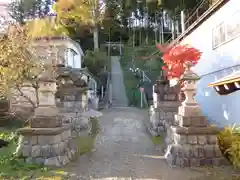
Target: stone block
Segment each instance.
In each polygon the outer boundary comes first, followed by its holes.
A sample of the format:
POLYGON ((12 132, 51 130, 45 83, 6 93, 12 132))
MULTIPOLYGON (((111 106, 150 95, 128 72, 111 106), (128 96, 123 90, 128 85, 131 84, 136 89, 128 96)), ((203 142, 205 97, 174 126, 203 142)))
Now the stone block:
POLYGON ((182 146, 182 147, 184 151, 184 157, 190 158, 188 157, 194 157, 194 150, 192 145, 186 145, 188 144, 182 146))
POLYGON ((200 145, 194 145, 193 147, 193 151, 194 157, 199 158, 204 157, 205 154, 204 147, 200 145))
POLYGON ((199 136, 197 136, 198 140, 198 144, 203 145, 207 144, 207 136, 203 135, 199 136))
POLYGON ((184 167, 184 158, 183 157, 178 157, 177 155, 174 162, 176 163, 171 165, 177 165, 181 167, 184 167))
POLYGON ((57 135, 51 136, 52 142, 50 142, 50 144, 54 144, 59 143, 62 141, 61 135, 59 134, 57 135))
POLYGON ((61 149, 59 147, 59 142, 58 144, 54 144, 52 145, 53 153, 54 151, 56 155, 60 155, 61 153, 61 149))
POLYGON ((68 162, 69 164, 69 160, 68 156, 59 156, 58 159, 59 161, 63 166, 67 164, 68 162))
POLYGON ((26 145, 30 144, 31 138, 31 136, 23 136, 21 135, 19 139, 19 143, 26 145))
POLYGON ((217 144, 217 140, 218 142, 217 137, 216 135, 208 135, 207 138, 207 143, 210 144, 217 144))
POLYGON ((197 105, 195 106, 180 106, 178 110, 178 114, 185 117, 194 117, 203 116, 202 113, 202 112, 199 106, 197 105))
POLYGON ((223 166, 224 165, 229 166, 230 165, 229 161, 225 158, 224 157, 220 157, 218 158, 214 158, 213 161, 213 165, 216 166, 223 166))
POLYGON ((198 139, 196 135, 189 135, 188 138, 188 144, 194 145, 198 144, 198 139))
POLYGON ((26 158, 25 162, 29 164, 32 164, 33 162, 33 158, 31 157, 27 157, 29 158, 26 158))
POLYGON ((58 157, 52 157, 47 159, 46 159, 44 163, 45 166, 56 167, 61 167, 61 165, 58 159, 58 157))
POLYGON ((60 142, 58 145, 59 151, 62 152, 63 152, 65 147, 65 143, 64 142, 60 142))
POLYGON ((196 158, 190 158, 189 162, 190 160, 190 163, 189 163, 191 167, 199 167, 200 165, 200 159, 196 158))
POLYGON ((212 166, 213 164, 213 158, 204 158, 200 159, 200 166, 212 166))
POLYGON ((38 136, 32 136, 30 142, 31 145, 37 145, 38 143, 38 136))
POLYGON ((173 139, 175 144, 181 144, 182 145, 187 143, 188 139, 189 138, 185 135, 180 135, 175 133, 174 135, 173 133, 173 139))
POLYGON ((31 150, 33 148, 29 145, 22 145, 22 153, 23 157, 29 157, 31 154, 31 150))
POLYGON ((52 128, 61 127, 62 125, 62 117, 60 116, 51 116, 37 115, 39 116, 34 116, 30 121, 30 127, 33 128, 52 128))
POLYGON ((175 119, 178 123, 179 126, 185 127, 189 127, 191 124, 191 118, 187 117, 184 117, 178 114, 175 114, 174 119, 175 117, 175 119))
POLYGON ((40 145, 34 145, 36 146, 32 146, 31 155, 31 157, 35 158, 40 156, 41 154, 41 152, 40 145))
POLYGON ((212 145, 204 145, 205 157, 208 158, 214 158, 215 156, 214 146, 212 145))
POLYGON ((41 146, 53 143, 52 140, 51 136, 47 136, 42 135, 38 136, 38 144, 41 146))
POLYGON ((34 163, 38 164, 39 165, 44 165, 44 163, 45 159, 41 157, 37 157, 39 158, 34 159, 34 163))
POLYGON ((46 135, 47 136, 42 135, 38 136, 38 144, 42 146, 48 144, 53 144, 61 142, 62 138, 61 140, 61 136, 59 133, 58 135, 54 135, 50 136, 46 135))
POLYGON ((52 151, 51 146, 47 144, 47 145, 40 146, 42 147, 40 149, 41 157, 48 158, 53 156, 56 155, 55 152, 52 151))
POLYGON ((170 146, 170 153, 174 155, 175 156, 179 157, 184 158, 185 153, 184 150, 181 145, 173 144, 171 145, 170 146))
POLYGON ((198 127, 205 127, 209 124, 208 123, 205 117, 203 116, 196 116, 198 117, 193 117, 189 118, 192 120, 190 120, 191 124, 191 126, 198 127))
POLYGON ((213 146, 215 154, 215 157, 223 157, 223 155, 218 145, 217 144, 213 146))

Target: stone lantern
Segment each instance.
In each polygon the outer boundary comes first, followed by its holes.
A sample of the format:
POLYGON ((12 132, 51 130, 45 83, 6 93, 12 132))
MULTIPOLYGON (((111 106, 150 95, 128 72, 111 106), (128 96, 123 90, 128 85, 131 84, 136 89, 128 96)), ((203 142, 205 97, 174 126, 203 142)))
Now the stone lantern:
POLYGON ((196 93, 196 83, 200 78, 198 75, 191 70, 192 65, 193 64, 189 62, 184 66, 186 66, 186 70, 184 74, 182 75, 181 80, 182 81, 184 86, 183 86, 182 90, 185 96, 185 100, 182 102, 181 111, 183 114, 184 116, 186 112, 187 113, 190 115, 201 115, 201 111, 199 106, 197 102, 194 98, 194 97, 196 93))
POLYGON ((62 123, 62 119, 61 118, 58 114, 59 114, 58 108, 56 106, 55 98, 55 94, 57 90, 56 81, 50 76, 46 76, 42 75, 44 76, 39 77, 39 88, 38 92, 39 100, 39 105, 35 110, 35 116, 31 119, 30 123, 30 127, 35 128, 48 128, 61 127, 62 123))
POLYGON ((35 110, 35 114, 30 121, 30 127, 26 127, 18 129, 20 135, 18 146, 16 151, 16 155, 20 156, 25 158, 27 162, 34 163, 47 166, 52 166, 59 167, 65 165, 76 156, 77 148, 75 145, 75 140, 71 136, 71 132, 70 125, 63 125, 62 118, 56 105, 55 98, 55 94, 57 90, 55 67, 54 63, 51 59, 47 59, 44 64, 46 70, 38 76, 38 83, 39 87, 38 92, 38 106, 35 110))
POLYGON ((196 89, 196 82, 200 79, 198 75, 194 73, 191 69, 192 64, 187 62, 186 66, 186 70, 182 76, 181 79, 184 85, 183 89, 182 89, 185 95, 185 100, 181 104, 181 105, 178 109, 178 113, 174 117, 175 123, 167 129, 167 134, 165 142, 166 142, 167 146, 165 157, 170 165, 179 166, 191 166, 222 165, 228 162, 226 160, 223 156, 219 148, 217 139, 217 135, 219 132, 218 128, 209 124, 205 116, 202 114, 200 106, 194 98, 196 89))

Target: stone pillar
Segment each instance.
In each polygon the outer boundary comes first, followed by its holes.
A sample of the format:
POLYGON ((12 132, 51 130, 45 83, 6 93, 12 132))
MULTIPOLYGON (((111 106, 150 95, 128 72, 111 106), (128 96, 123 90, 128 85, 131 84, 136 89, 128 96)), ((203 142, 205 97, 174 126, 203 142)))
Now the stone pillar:
POLYGON ((38 93, 39 101, 39 106, 35 110, 34 117, 30 121, 30 127, 22 128, 18 130, 21 136, 19 141, 19 145, 16 152, 16 154, 25 158, 27 162, 35 163, 48 166, 55 166, 59 167, 65 165, 76 155, 77 149, 74 144, 71 135, 70 126, 62 126, 62 119, 56 106, 55 98, 55 94, 57 89, 53 65, 46 62, 45 65, 45 70, 39 77, 39 89, 38 93))
POLYGON ((217 143, 217 137, 218 129, 208 124, 206 118, 204 117, 198 104, 194 98, 196 86, 196 81, 200 78, 190 70, 190 66, 189 64, 182 78, 183 83, 184 81, 184 86, 183 90, 186 98, 178 109, 178 113, 174 116, 175 125, 170 126, 167 130, 167 137, 169 144, 166 152, 165 157, 170 165, 181 166, 193 166, 216 165, 226 164, 226 159, 222 155, 217 143))
POLYGON ((88 97, 87 92, 84 92, 82 95, 81 104, 82 102, 82 108, 84 112, 88 111, 88 97))

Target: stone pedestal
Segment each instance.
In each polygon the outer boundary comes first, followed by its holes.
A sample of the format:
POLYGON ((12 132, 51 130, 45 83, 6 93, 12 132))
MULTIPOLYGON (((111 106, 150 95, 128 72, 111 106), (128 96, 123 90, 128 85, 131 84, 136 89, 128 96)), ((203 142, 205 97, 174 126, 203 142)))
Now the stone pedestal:
POLYGON ((186 99, 178 109, 178 113, 174 117, 174 125, 168 127, 167 132, 166 142, 168 146, 166 152, 165 157, 170 165, 181 166, 195 166, 216 165, 220 165, 227 164, 226 160, 223 156, 218 146, 217 137, 218 132, 219 132, 217 128, 209 125, 206 119, 202 114, 201 110, 198 104, 193 97, 195 93, 195 82, 199 79, 198 76, 191 71, 188 67, 182 79, 184 82, 184 86, 183 90, 185 94, 186 99))
POLYGON ((71 137, 71 132, 69 126, 54 128, 22 128, 17 131, 21 134, 17 151, 18 156, 26 158, 26 162, 40 164, 40 165, 60 167, 65 165, 74 158, 76 154, 77 148, 74 141, 71 137))

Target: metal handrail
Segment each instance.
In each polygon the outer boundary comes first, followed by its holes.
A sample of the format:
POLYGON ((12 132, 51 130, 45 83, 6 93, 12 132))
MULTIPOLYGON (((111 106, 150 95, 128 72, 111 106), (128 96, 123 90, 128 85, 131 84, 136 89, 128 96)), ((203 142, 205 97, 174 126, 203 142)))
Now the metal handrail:
POLYGON ((213 5, 213 1, 211 0, 203 0, 195 10, 188 18, 185 22, 185 25, 186 29, 190 26, 203 14, 213 5))

